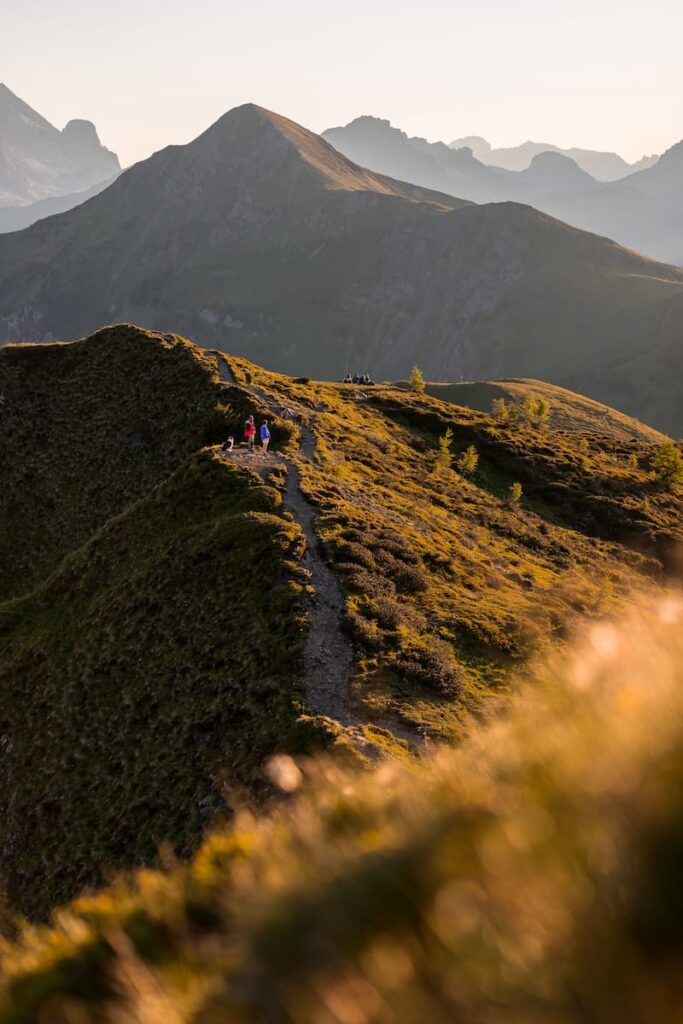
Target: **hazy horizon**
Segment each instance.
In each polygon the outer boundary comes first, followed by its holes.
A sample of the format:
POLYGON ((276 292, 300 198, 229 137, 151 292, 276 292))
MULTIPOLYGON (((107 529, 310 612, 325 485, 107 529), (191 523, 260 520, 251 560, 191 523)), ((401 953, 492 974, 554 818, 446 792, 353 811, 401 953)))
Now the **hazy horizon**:
POLYGON ((571 10, 551 15, 539 0, 524 0, 513 10, 498 0, 484 8, 464 9, 427 0, 416 19, 413 6, 352 1, 341 11, 264 0, 256 22, 245 8, 230 8, 213 0, 195 0, 190 14, 177 0, 121 0, 115 11, 98 9, 82 0, 4 0, 1 22, 0 81, 60 128, 71 118, 82 117, 95 121, 102 140, 127 165, 168 144, 188 142, 231 107, 255 101, 319 132, 365 114, 381 116, 411 134, 446 141, 466 135, 482 135, 495 146, 514 146, 527 140, 617 152, 632 163, 644 154, 659 153, 683 138, 683 117, 678 107, 683 90, 683 65, 677 52, 683 32, 683 8, 672 0, 653 0, 646 12, 634 2, 576 0, 571 10))

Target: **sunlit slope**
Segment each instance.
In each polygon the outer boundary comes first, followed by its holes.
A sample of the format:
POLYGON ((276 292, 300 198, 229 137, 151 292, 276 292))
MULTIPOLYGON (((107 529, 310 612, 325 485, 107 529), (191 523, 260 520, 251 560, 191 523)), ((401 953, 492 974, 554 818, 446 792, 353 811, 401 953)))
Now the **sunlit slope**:
POLYGON ((484 414, 390 387, 363 388, 351 385, 301 384, 232 359, 236 378, 249 379, 277 404, 293 404, 308 414, 317 442, 316 457, 302 466, 303 487, 320 509, 319 531, 347 592, 347 619, 358 653, 355 696, 365 713, 381 715, 389 708, 408 723, 441 736, 453 736, 466 709, 479 708, 518 662, 540 647, 559 643, 577 612, 599 615, 616 606, 627 589, 675 565, 677 545, 682 541, 680 488, 668 492, 653 481, 649 466, 655 444, 525 425, 507 427, 484 414), (451 428, 453 469, 434 472, 438 440, 451 428), (457 458, 471 445, 480 455, 477 470, 470 478, 457 472, 457 458), (509 501, 510 486, 520 482, 523 494, 519 505, 509 501))
POLYGON ((492 412, 494 402, 501 399, 522 409, 528 397, 546 401, 550 407, 549 423, 555 430, 602 435, 620 441, 638 440, 648 443, 661 443, 666 436, 615 409, 564 388, 541 381, 528 379, 449 383, 427 382, 426 393, 435 398, 488 413, 492 412))

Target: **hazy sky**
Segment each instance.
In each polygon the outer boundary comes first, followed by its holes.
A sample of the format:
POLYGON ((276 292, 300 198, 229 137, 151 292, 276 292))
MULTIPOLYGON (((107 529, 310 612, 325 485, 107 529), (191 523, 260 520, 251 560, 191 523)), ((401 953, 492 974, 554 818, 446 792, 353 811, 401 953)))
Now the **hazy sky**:
POLYGON ((319 132, 366 112, 382 116, 410 133, 447 141, 465 134, 482 134, 495 145, 512 145, 527 139, 618 151, 629 159, 660 151, 683 138, 683 2, 675 0, 575 0, 563 5, 552 0, 474 0, 460 2, 351 0, 333 4, 320 0, 119 0, 0 0, 0 80, 61 128, 70 117, 87 117, 96 123, 103 141, 128 164, 171 142, 188 142, 230 107, 250 100, 278 111, 319 132))

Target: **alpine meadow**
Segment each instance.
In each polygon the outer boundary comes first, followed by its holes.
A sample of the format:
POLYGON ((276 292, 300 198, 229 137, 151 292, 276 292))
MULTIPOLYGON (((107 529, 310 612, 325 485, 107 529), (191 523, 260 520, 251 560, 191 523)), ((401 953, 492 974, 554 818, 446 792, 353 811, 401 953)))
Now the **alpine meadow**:
POLYGON ((269 1, 260 16, 212 1, 145 0, 90 12, 75 1, 8 0, 2 14, 0 108, 0 1024, 670 1024, 683 1018, 683 161, 679 5, 656 0, 647 25, 635 3, 579 4, 550 18, 538 1, 455 10, 429 0, 421 12, 353 1, 343 10, 269 1))

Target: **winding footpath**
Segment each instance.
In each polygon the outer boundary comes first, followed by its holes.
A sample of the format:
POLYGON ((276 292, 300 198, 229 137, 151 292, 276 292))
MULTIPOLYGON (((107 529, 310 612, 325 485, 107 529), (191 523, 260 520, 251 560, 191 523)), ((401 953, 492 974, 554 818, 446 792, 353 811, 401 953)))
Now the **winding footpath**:
MULTIPOLYGON (((303 561, 309 573, 314 593, 311 603, 309 626, 304 652, 305 686, 310 703, 316 713, 334 719, 344 726, 357 726, 362 724, 349 710, 354 658, 353 647, 343 628, 345 604, 337 579, 327 563, 314 524, 317 510, 302 492, 299 466, 279 452, 261 461, 258 454, 248 457, 248 466, 256 470, 283 463, 288 467, 283 504, 300 526, 306 539, 306 550, 303 561)), ((257 387, 237 381, 226 357, 215 352, 221 382, 238 387, 263 403, 276 415, 273 399, 257 387)), ((315 434, 303 425, 301 443, 302 457, 312 462, 315 452, 315 434)))

